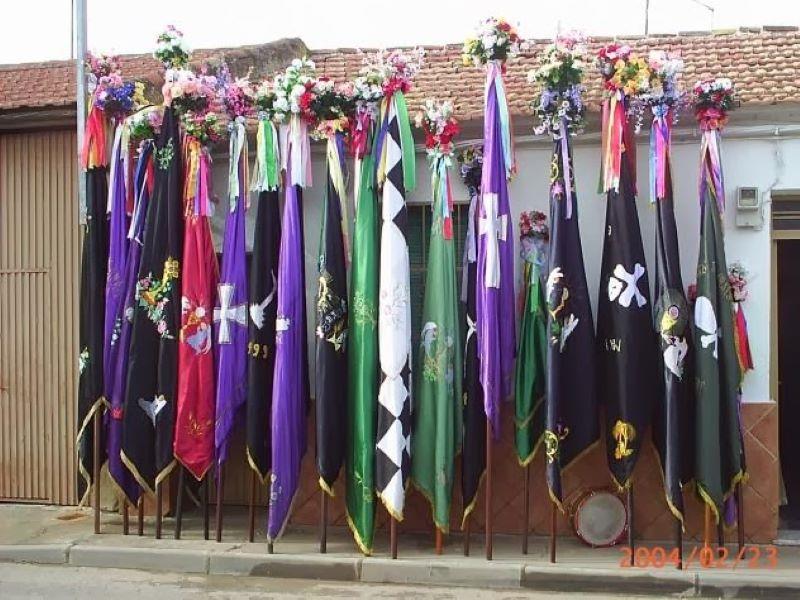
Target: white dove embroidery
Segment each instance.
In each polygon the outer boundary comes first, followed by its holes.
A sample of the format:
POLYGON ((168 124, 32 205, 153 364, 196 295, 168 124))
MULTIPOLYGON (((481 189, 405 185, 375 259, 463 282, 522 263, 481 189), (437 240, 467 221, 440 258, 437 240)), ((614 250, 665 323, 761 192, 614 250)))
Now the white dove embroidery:
POLYGON ((159 413, 167 403, 163 395, 159 395, 152 401, 148 401, 141 398, 138 399, 138 403, 140 407, 148 416, 152 422, 155 428, 156 422, 156 418, 159 413))
POLYGON ((270 292, 260 304, 252 303, 249 308, 250 317, 257 328, 262 330, 264 323, 266 309, 272 302, 277 290, 277 281, 274 271, 271 271, 272 281, 272 287, 270 292))

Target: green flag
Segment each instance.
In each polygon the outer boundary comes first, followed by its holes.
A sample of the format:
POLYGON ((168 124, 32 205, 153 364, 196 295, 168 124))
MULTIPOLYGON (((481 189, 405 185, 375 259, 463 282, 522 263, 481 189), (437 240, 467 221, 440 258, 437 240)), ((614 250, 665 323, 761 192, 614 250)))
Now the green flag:
POLYGON ((717 521, 723 510, 724 501, 743 477, 742 445, 738 409, 738 393, 740 373, 734 335, 732 298, 725 255, 721 210, 724 199, 719 152, 719 133, 715 129, 703 132, 701 176, 701 231, 697 273, 697 289, 694 307, 694 328, 697 396, 696 411, 696 436, 695 477, 698 493, 712 510, 717 521))
POLYGON ((378 228, 373 156, 366 152, 356 169, 356 211, 352 258, 349 343, 348 348, 349 383, 348 392, 348 427, 346 459, 346 500, 347 522, 361 551, 367 555, 371 554, 373 541, 375 512, 374 478, 376 402, 378 391, 377 319, 378 291, 378 228))
MULTIPOLYGON (((543 249, 545 238, 535 238, 525 231, 531 225, 524 212, 521 221, 521 252, 523 259, 523 279, 524 301, 522 312, 515 387, 515 441, 518 460, 521 466, 527 466, 533 458, 541 440, 545 427, 545 367, 547 348, 547 314, 545 310, 544 292, 540 280, 540 265, 547 264, 543 249)), ((540 213, 543 227, 544 215, 540 213)))
POLYGON ((434 159, 432 181, 433 197, 432 218, 421 332, 414 413, 414 433, 412 437, 412 481, 430 503, 435 526, 446 534, 449 530, 451 501, 455 469, 455 456, 460 452, 462 436, 461 383, 461 340, 459 332, 455 254, 452 213, 453 203, 448 174, 447 159, 440 155, 434 159))

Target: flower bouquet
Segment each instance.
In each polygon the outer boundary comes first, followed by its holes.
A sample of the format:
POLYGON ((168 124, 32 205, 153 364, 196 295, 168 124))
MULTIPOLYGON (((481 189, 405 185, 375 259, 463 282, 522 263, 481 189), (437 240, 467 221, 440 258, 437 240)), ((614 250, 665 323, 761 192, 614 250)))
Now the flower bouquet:
POLYGON ((625 97, 631 97, 637 94, 649 91, 650 87, 651 72, 648 61, 634 54, 629 46, 613 43, 600 49, 597 55, 596 62, 604 81, 605 90, 610 95, 620 91, 625 97))
POLYGON ((727 121, 727 113, 735 108, 736 99, 734 87, 732 81, 727 78, 719 78, 712 80, 706 80, 697 82, 694 87, 694 105, 696 117, 703 130, 718 130, 723 128, 727 121))
POLYGON ((516 30, 512 25, 502 18, 490 17, 480 23, 474 36, 468 37, 464 44, 462 52, 462 61, 465 66, 472 64, 476 66, 482 66, 491 61, 505 62, 508 58, 516 56, 519 52, 520 38, 516 30))
POLYGON ((182 113, 180 117, 183 130, 187 136, 194 138, 204 146, 208 146, 220 142, 224 138, 225 130, 224 126, 220 121, 219 116, 214 112, 197 112, 189 110, 182 113))
POLYGON ((742 302, 746 300, 748 296, 748 292, 747 287, 749 274, 745 267, 739 262, 733 262, 729 265, 728 272, 728 277, 731 289, 733 302, 742 302))
POLYGON ((217 97, 218 91, 218 82, 216 77, 205 72, 198 75, 186 68, 169 68, 165 74, 165 80, 162 90, 165 106, 174 106, 179 113, 188 112, 202 113, 208 110, 217 97))
POLYGON ((563 134, 562 129, 571 135, 576 135, 583 130, 585 109, 582 99, 583 86, 581 84, 587 51, 584 37, 576 32, 556 36, 555 41, 546 48, 539 58, 539 66, 528 73, 528 81, 538 87, 532 105, 534 114, 540 123, 533 128, 537 135, 548 133, 557 138, 563 134))
POLYGON ((232 78, 228 70, 227 65, 223 64, 220 70, 219 77, 219 87, 223 106, 230 120, 245 119, 253 115, 255 111, 257 95, 253 88, 248 76, 237 78, 232 78))
POLYGON ((423 110, 417 113, 415 121, 417 127, 422 129, 425 135, 425 143, 428 156, 434 159, 443 157, 449 166, 454 150, 452 139, 460 132, 458 122, 453 115, 453 104, 449 101, 438 103, 432 99, 426 99, 423 110))
POLYGON ((389 51, 385 50, 378 50, 374 55, 365 57, 361 74, 363 78, 362 82, 368 86, 366 91, 374 92, 376 87, 380 86, 383 96, 390 96, 398 90, 405 94, 410 90, 411 83, 423 64, 425 52, 423 48, 415 48, 406 53, 399 49, 389 51))
POLYGON ((315 116, 317 125, 312 135, 318 139, 326 139, 337 133, 346 133, 350 128, 355 110, 355 91, 352 82, 336 83, 332 80, 325 78, 320 78, 317 83, 314 96, 311 105, 311 110, 315 116))
POLYGON ((109 55, 87 53, 86 64, 89 71, 88 82, 88 89, 93 98, 92 105, 103 111, 108 118, 122 119, 136 108, 135 96, 141 95, 141 85, 131 81, 124 81, 121 74, 118 57, 109 55))
POLYGON ((462 181, 467 188, 471 197, 476 196, 480 189, 482 173, 483 155, 483 147, 480 145, 473 145, 460 150, 456 154, 459 165, 459 171, 462 181))
POLYGON ((166 69, 187 67, 191 56, 191 52, 184 40, 182 31, 177 30, 174 26, 169 25, 166 30, 159 35, 157 39, 157 46, 153 54, 154 58, 163 64, 166 69))
POLYGON ((127 120, 130 134, 130 138, 132 142, 138 142, 149 139, 154 139, 160 130, 161 125, 163 118, 163 108, 155 106, 148 106, 132 114, 127 120))
POLYGON ((549 228, 547 224, 547 216, 542 212, 534 210, 532 211, 522 211, 520 214, 519 226, 520 234, 520 255, 523 260, 533 263, 541 264, 545 257, 545 246, 549 240, 549 228))
POLYGON ((293 60, 283 73, 276 75, 273 82, 274 99, 272 105, 273 118, 278 123, 286 123, 291 115, 298 115, 308 123, 313 123, 314 119, 312 104, 317 83, 314 62, 306 58, 293 60))

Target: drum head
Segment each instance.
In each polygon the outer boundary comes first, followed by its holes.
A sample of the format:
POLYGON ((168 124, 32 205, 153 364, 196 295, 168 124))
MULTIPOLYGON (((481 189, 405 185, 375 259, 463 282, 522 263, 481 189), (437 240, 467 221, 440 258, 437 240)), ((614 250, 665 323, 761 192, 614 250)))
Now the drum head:
POLYGON ((627 512, 624 504, 618 496, 606 490, 591 491, 580 500, 576 508, 573 522, 576 534, 582 541, 593 547, 602 547, 614 545, 624 536, 627 526, 627 512))

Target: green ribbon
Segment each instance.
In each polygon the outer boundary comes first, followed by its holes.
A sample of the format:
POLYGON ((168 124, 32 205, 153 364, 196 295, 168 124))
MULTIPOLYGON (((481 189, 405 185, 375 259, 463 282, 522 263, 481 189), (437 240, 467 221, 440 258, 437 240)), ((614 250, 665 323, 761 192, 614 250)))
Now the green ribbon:
POLYGON ((396 101, 396 109, 401 140, 401 148, 403 164, 404 187, 407 192, 414 190, 416 185, 415 160, 415 150, 412 132, 408 114, 408 110, 405 98, 402 92, 398 91, 393 94, 396 101))

